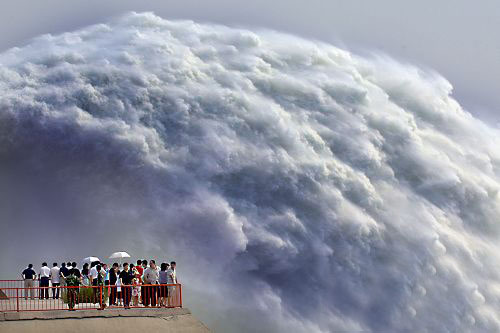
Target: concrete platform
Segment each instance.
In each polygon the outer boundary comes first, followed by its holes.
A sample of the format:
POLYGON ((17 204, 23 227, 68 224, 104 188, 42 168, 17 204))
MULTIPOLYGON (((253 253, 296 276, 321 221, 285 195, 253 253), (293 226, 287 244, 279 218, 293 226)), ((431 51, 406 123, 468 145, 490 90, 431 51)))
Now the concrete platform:
POLYGON ((193 317, 188 309, 184 308, 162 309, 107 309, 102 311, 92 310, 66 311, 53 311, 0 313, 0 333, 15 332, 52 332, 56 333, 63 332, 106 332, 132 332, 136 333, 149 332, 161 332, 184 333, 211 332, 200 321, 193 317))

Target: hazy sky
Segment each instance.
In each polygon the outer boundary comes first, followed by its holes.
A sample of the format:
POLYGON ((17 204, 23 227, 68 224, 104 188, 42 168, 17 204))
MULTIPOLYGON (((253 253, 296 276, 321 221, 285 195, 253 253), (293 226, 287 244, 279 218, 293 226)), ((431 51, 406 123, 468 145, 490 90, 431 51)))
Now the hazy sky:
POLYGON ((223 0, 205 1, 185 0, 181 2, 168 0, 160 1, 137 1, 125 0, 99 1, 95 0, 77 1, 47 0, 40 1, 19 0, 2 3, 0 13, 0 50, 21 45, 34 36, 45 33, 55 33, 72 30, 86 25, 105 21, 111 16, 119 15, 127 11, 154 11, 157 15, 169 19, 191 19, 204 22, 212 22, 235 26, 270 28, 327 41, 357 52, 383 51, 398 59, 438 70, 455 86, 454 95, 467 110, 494 123, 500 123, 500 95, 498 91, 500 72, 500 2, 493 0, 484 0, 477 2, 460 0, 420 1, 383 0, 377 1, 343 0, 326 1, 322 0, 297 1, 285 0, 266 1, 262 0, 246 1, 223 0))

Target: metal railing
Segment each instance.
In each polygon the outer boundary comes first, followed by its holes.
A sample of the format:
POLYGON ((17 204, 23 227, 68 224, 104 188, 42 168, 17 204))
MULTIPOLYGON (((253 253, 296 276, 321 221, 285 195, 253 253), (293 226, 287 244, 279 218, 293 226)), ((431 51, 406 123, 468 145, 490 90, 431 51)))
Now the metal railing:
MULTIPOLYGON (((57 310, 101 310, 107 308, 146 308, 153 307, 182 308, 182 284, 128 285, 118 286, 114 285, 96 286, 62 286, 42 287, 36 286, 32 288, 16 287, 10 287, 13 283, 19 285, 19 280, 0 280, 0 312, 42 311, 57 310), (9 287, 2 287, 7 284, 9 287)), ((20 283, 25 284, 21 279, 20 283)))

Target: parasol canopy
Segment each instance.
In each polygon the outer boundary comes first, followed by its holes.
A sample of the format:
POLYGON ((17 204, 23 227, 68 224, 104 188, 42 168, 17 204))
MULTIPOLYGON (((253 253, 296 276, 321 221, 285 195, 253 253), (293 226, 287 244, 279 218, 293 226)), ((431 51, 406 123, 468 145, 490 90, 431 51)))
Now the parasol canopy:
POLYGON ((121 251, 120 252, 116 252, 112 254, 109 257, 109 259, 119 259, 120 266, 121 268, 122 263, 122 259, 125 258, 130 258, 130 256, 127 252, 121 251))
POLYGON ((89 256, 91 257, 87 257, 82 260, 83 265, 84 264, 86 263, 91 264, 92 262, 99 261, 100 263, 100 259, 97 257, 89 256))
POLYGON ((116 252, 112 254, 110 254, 112 255, 108 257, 111 259, 118 258, 130 258, 130 255, 126 252, 122 251, 120 252, 116 252))

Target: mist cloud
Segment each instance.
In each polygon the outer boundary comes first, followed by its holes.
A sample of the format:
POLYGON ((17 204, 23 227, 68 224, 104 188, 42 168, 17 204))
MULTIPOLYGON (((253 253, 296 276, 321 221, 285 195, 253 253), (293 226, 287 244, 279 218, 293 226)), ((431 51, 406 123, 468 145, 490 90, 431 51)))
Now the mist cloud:
POLYGON ((44 35, 22 48, 14 48, 0 55, 0 180, 1 218, 9 236, 2 245, 1 261, 14 268, 14 261, 30 257, 41 239, 53 239, 56 229, 58 242, 49 241, 43 252, 61 258, 103 253, 122 248, 149 256, 177 258, 188 305, 213 328, 228 331, 338 331, 347 330, 447 332, 499 331, 500 323, 499 245, 500 133, 471 116, 450 96, 453 86, 441 76, 382 57, 362 58, 332 46, 270 31, 248 31, 184 21, 168 21, 148 13, 132 13, 112 22, 56 36, 44 35), (31 245, 18 249, 21 236, 24 242, 31 245))

